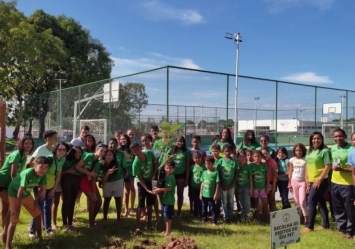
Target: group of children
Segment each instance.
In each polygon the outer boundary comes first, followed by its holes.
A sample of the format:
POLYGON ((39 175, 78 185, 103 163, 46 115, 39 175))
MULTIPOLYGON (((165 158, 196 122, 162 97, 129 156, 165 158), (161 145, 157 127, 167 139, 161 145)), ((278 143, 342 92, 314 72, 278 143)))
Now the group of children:
MULTIPOLYGON (((87 198, 87 210, 89 214, 89 226, 94 228, 96 216, 101 210, 103 194, 103 220, 107 219, 110 202, 113 196, 115 201, 117 220, 121 220, 121 209, 124 197, 124 216, 130 216, 135 208, 135 180, 137 184, 138 204, 136 211, 136 233, 141 234, 140 219, 147 219, 147 228, 152 228, 152 214, 154 208, 157 219, 160 213, 165 222, 165 230, 162 234, 167 236, 171 233, 172 217, 181 217, 184 189, 188 187, 191 214, 205 222, 212 215, 212 224, 216 225, 221 212, 225 223, 231 223, 234 219, 234 204, 236 200, 241 219, 246 222, 252 218, 267 222, 269 211, 276 211, 275 193, 278 189, 282 202, 282 209, 291 207, 288 197, 289 190, 293 193, 295 205, 302 208, 303 217, 309 231, 314 229, 315 208, 312 203, 323 202, 322 194, 329 171, 330 153, 326 148, 321 133, 311 134, 308 152, 303 144, 296 144, 293 148, 293 157, 289 160, 286 148, 280 147, 275 151, 268 146, 269 137, 261 136, 258 144, 252 131, 247 131, 244 140, 237 146, 233 143, 230 130, 226 127, 210 146, 210 155, 200 148, 201 140, 200 136, 193 136, 190 150, 183 135, 172 141, 164 132, 162 137, 158 137, 159 130, 157 126, 152 126, 150 132, 141 136, 140 143, 136 142, 132 129, 125 134, 117 130, 107 145, 96 142, 94 137, 89 134, 89 127, 83 126, 80 133, 80 137, 72 140, 71 145, 57 141, 57 132, 49 130, 44 133, 46 143, 38 148, 29 158, 34 146, 32 138, 26 137, 22 138, 15 149, 7 158, 0 171, 0 198, 2 206, 2 230, 1 237, 7 248, 11 248, 11 244, 16 226, 19 221, 20 209, 22 205, 33 218, 29 228, 29 238, 34 239, 41 239, 42 225, 48 235, 52 235, 57 225, 57 209, 62 196, 62 214, 63 226, 67 229, 73 229, 75 203, 83 192, 87 198), (177 195, 177 209, 175 209, 175 188, 177 195), (29 192, 34 189, 34 199, 29 192), (159 210, 158 202, 162 204, 159 210)), ((336 131, 346 137, 345 132, 341 129, 336 131)), ((348 145, 347 152, 354 147, 348 145)), ((319 206, 324 209, 324 205, 319 206)))

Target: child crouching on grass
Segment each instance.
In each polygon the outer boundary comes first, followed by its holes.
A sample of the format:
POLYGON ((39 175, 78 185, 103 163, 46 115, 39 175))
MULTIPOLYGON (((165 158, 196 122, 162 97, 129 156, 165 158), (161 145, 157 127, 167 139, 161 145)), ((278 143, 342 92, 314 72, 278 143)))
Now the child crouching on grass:
POLYGON ((210 206, 212 213, 212 222, 214 226, 217 224, 217 217, 219 213, 218 206, 217 208, 218 192, 220 183, 219 176, 217 170, 214 170, 214 166, 215 160, 212 156, 207 156, 205 160, 205 165, 207 170, 203 172, 201 178, 200 199, 202 202, 202 221, 205 222, 207 221, 207 206, 210 206))
POLYGON ((6 249, 10 249, 12 244, 13 237, 15 232, 16 226, 20 221, 20 211, 22 206, 28 211, 35 221, 35 228, 37 237, 33 237, 42 240, 41 211, 38 202, 34 200, 30 192, 33 188, 38 186, 39 193, 38 197, 42 200, 45 198, 47 181, 46 180, 46 173, 49 167, 50 161, 45 157, 38 157, 35 162, 34 167, 24 170, 13 179, 8 188, 9 203, 10 209, 10 222, 7 233, 6 249))
POLYGON ((174 212, 175 196, 175 189, 176 185, 175 178, 173 173, 175 169, 175 162, 173 160, 169 160, 164 163, 165 178, 165 187, 163 188, 154 188, 153 193, 157 195, 162 194, 160 200, 162 204, 161 211, 162 209, 162 217, 164 218, 165 224, 165 231, 161 233, 165 236, 169 236, 171 232, 172 218, 174 212))

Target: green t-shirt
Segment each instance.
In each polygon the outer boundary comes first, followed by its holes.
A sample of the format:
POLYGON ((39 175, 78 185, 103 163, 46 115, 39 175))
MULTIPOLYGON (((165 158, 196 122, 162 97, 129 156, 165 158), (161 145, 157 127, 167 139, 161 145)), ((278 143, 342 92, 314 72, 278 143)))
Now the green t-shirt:
MULTIPOLYGON (((307 152, 306 158, 307 172, 308 178, 310 182, 314 182, 321 174, 325 166, 326 165, 331 164, 331 156, 330 152, 328 148, 325 148, 320 151, 318 150, 313 150, 311 153, 307 152)), ((328 177, 327 175, 326 178, 328 177)))
POLYGON ((245 145, 244 142, 242 142, 238 144, 237 148, 240 149, 244 149, 242 148, 253 150, 255 150, 259 147, 261 147, 259 143, 257 142, 253 143, 249 145, 245 145))
POLYGON ((201 178, 202 174, 206 169, 205 165, 197 166, 195 164, 191 166, 191 175, 190 173, 191 179, 190 184, 192 188, 199 189, 200 189, 201 183, 201 178))
MULTIPOLYGON (((175 175, 182 174, 186 172, 186 163, 191 161, 191 153, 188 149, 184 152, 180 151, 176 151, 174 155, 171 155, 175 163, 175 168, 174 173, 175 175)), ((167 152, 170 153, 170 152, 171 151, 167 152)))
POLYGON ((73 169, 75 170, 75 175, 79 175, 80 177, 81 173, 80 172, 76 170, 76 168, 77 165, 80 161, 75 162, 69 161, 66 160, 63 166, 62 171, 66 170, 73 169))
MULTIPOLYGON (((124 153, 120 152, 117 152, 116 155, 116 159, 117 163, 116 167, 117 169, 113 174, 109 175, 107 182, 113 182, 119 180, 123 178, 124 170, 124 168, 127 168, 127 164, 124 153)), ((100 175, 102 179, 101 178, 101 181, 106 174, 107 174, 108 170, 108 168, 104 167, 103 169, 101 166, 99 172, 98 170, 98 175, 100 175)), ((96 173, 95 169, 94 170, 96 173)))
POLYGON ((232 158, 230 158, 228 162, 227 162, 225 158, 221 158, 218 162, 217 167, 221 181, 221 184, 226 187, 227 187, 233 183, 233 181, 236 171, 238 168, 238 164, 236 160, 232 158))
POLYGON ((166 139, 166 140, 164 143, 162 139, 159 139, 154 141, 153 148, 155 149, 162 154, 163 154, 167 153, 172 146, 173 144, 171 140, 170 139, 166 139))
POLYGON ((46 179, 46 175, 36 177, 35 173, 35 169, 33 168, 28 168, 16 176, 11 182, 8 188, 8 195, 11 197, 17 197, 17 194, 20 187, 24 187, 25 191, 23 193, 22 198, 24 198, 30 195, 31 190, 35 187, 41 185, 46 185, 47 183, 46 179))
POLYGON ((17 163, 17 174, 21 173, 25 168, 27 157, 26 155, 21 156, 20 152, 19 150, 15 150, 9 155, 7 157, 3 165, 0 170, 0 187, 7 188, 12 180, 11 175, 11 171, 12 165, 13 163, 17 163))
POLYGON ((266 189, 266 182, 268 170, 268 166, 264 163, 260 163, 260 165, 256 165, 255 163, 251 163, 249 166, 251 167, 253 178, 253 185, 254 189, 266 189))
MULTIPOLYGON (((345 147, 339 148, 337 144, 333 145, 331 149, 332 162, 337 163, 338 167, 345 168, 350 168, 353 166, 349 166, 347 162, 348 162, 348 153, 355 147, 348 143, 344 146, 345 147)), ((352 174, 351 172, 341 171, 333 171, 332 174, 331 178, 331 182, 341 185, 353 185, 353 181, 352 174)))
POLYGON ((84 169, 86 169, 88 171, 94 171, 96 174, 97 172, 101 166, 101 159, 95 160, 95 154, 93 153, 85 153, 82 158, 82 159, 84 162, 84 169))
POLYGON ((55 185, 56 178, 56 174, 60 173, 62 171, 64 163, 65 163, 66 159, 67 158, 63 157, 59 160, 53 155, 47 156, 47 158, 52 162, 48 169, 47 173, 46 174, 47 185, 46 188, 48 189, 52 189, 55 185))
POLYGON ((213 198, 214 195, 216 190, 216 184, 220 182, 219 175, 217 171, 209 172, 209 174, 207 170, 202 173, 201 180, 200 180, 203 185, 202 191, 202 196, 208 198, 213 198))
POLYGON ((238 177, 236 183, 237 186, 240 187, 249 187, 250 185, 250 178, 252 175, 252 170, 250 165, 246 164, 243 166, 239 166, 239 168, 237 170, 238 177))
POLYGON ((145 156, 145 161, 142 161, 136 156, 133 163, 132 167, 133 175, 136 176, 136 181, 139 182, 140 182, 138 177, 140 174, 145 182, 150 182, 152 178, 154 170, 155 157, 154 156, 153 152, 149 151, 144 151, 146 152, 143 152, 145 156))
POLYGON ((227 140, 226 142, 219 141, 221 140, 217 140, 215 141, 214 141, 212 145, 211 145, 209 149, 210 153, 212 152, 212 146, 215 145, 219 145, 221 153, 223 154, 223 149, 224 145, 228 144, 227 140))
POLYGON ((174 205, 175 203, 175 188, 176 184, 174 175, 172 174, 166 177, 165 178, 165 186, 167 187, 171 187, 171 190, 163 193, 163 194, 161 197, 161 203, 165 205, 174 205))
POLYGON ((116 155, 116 160, 122 162, 122 165, 124 165, 123 162, 124 159, 126 164, 125 168, 127 168, 127 171, 129 175, 133 176, 132 168, 133 162, 135 158, 135 157, 131 152, 127 150, 128 151, 121 152, 117 152, 116 155), (129 154, 128 155, 128 157, 126 159, 125 153, 129 154), (123 159, 122 157, 123 155, 123 159))

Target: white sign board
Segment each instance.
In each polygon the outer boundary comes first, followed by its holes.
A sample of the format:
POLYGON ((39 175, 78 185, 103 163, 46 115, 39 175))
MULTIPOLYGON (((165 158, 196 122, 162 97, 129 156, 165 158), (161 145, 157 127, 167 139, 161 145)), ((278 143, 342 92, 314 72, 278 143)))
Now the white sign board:
POLYGON ((277 249, 275 248, 285 247, 291 244, 300 242, 300 217, 301 211, 300 207, 294 207, 296 208, 291 208, 270 213, 270 221, 271 225, 270 229, 271 235, 271 249, 277 249))

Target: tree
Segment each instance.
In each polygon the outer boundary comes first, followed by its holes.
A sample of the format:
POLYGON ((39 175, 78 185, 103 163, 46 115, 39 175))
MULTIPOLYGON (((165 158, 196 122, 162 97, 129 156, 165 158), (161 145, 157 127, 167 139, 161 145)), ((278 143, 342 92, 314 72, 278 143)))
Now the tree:
MULTIPOLYGON (((62 78, 66 79, 66 83, 65 87, 78 86, 86 83, 110 78, 111 71, 114 64, 109 54, 104 46, 96 39, 92 38, 89 31, 85 29, 76 21, 63 15, 59 16, 50 15, 41 10, 36 10, 29 18, 29 22, 35 26, 37 32, 42 32, 47 29, 51 29, 53 36, 59 38, 63 42, 67 52, 67 56, 58 67, 52 67, 54 70, 45 77, 46 88, 43 87, 36 92, 39 94, 49 92, 58 89, 58 81, 54 80, 57 78, 62 78)), ((73 116, 73 110, 74 102, 86 94, 91 95, 96 92, 96 88, 102 86, 98 86, 89 85, 81 88, 81 97, 78 92, 73 90, 65 91, 62 101, 64 119, 73 116)), ((55 103, 56 108, 58 103, 54 101, 49 93, 39 98, 40 111, 39 115, 40 123, 40 138, 44 131, 44 121, 48 111, 50 110, 50 105, 51 101, 55 103)))
POLYGON ((186 123, 188 125, 195 125, 195 122, 191 120, 186 120, 185 124, 186 123))
POLYGON ((7 3, 0 1, 0 20, 10 20, 0 34, 1 45, 3 46, 0 67, 0 80, 3 84, 3 94, 6 100, 11 101, 13 109, 8 113, 9 117, 16 119, 13 137, 18 137, 20 126, 23 120, 23 103, 26 97, 36 92, 36 90, 45 84, 46 73, 50 70, 47 65, 59 66, 61 58, 64 58, 65 52, 64 46, 61 40, 53 36, 50 29, 43 30, 42 32, 37 32, 32 24, 29 23, 27 18, 15 8, 15 2, 7 3))
POLYGON ((198 128, 204 128, 202 129, 206 128, 207 122, 205 120, 201 120, 198 124, 198 128))

